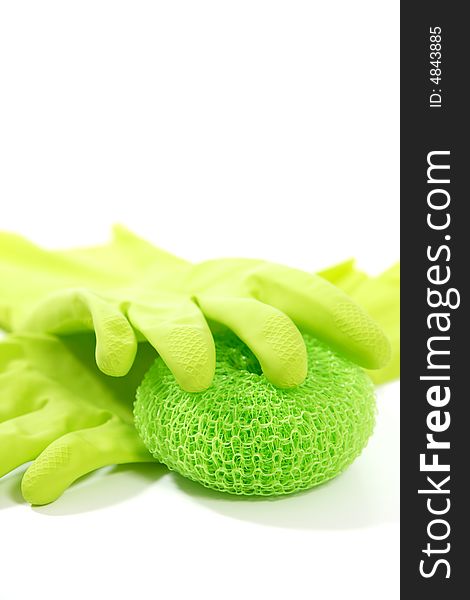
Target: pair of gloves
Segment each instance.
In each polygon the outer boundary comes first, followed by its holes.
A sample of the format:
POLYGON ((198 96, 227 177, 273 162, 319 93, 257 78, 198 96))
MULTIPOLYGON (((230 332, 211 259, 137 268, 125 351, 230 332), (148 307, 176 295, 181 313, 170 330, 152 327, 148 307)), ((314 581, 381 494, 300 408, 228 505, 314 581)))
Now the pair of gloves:
POLYGON ((218 324, 228 327, 248 345, 258 359, 265 376, 277 387, 293 387, 301 384, 306 375, 307 358, 304 342, 297 327, 316 336, 370 372, 377 383, 388 380, 398 375, 398 265, 374 279, 356 270, 351 260, 315 275, 257 260, 227 259, 192 265, 149 244, 118 226, 110 245, 67 251, 45 251, 16 235, 0 234, 0 327, 12 333, 0 344, 0 476, 32 460, 22 479, 22 496, 33 505, 54 501, 77 478, 101 466, 154 460, 139 438, 133 426, 132 407, 136 388, 158 352, 182 388, 193 393, 206 389, 211 383, 215 367, 215 349, 210 328, 218 324))

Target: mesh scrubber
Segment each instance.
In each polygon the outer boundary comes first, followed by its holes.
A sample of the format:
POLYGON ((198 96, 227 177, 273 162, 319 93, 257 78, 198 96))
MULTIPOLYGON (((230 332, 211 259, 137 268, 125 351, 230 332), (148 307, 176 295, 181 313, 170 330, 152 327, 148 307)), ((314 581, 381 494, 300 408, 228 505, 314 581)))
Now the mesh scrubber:
POLYGON ((216 336, 217 358, 216 373, 212 386, 204 392, 189 393, 182 390, 162 360, 158 358, 148 372, 138 390, 134 410, 136 427, 143 441, 154 457, 182 475, 213 489, 241 495, 278 495, 291 493, 320 484, 336 476, 360 454, 373 430, 375 415, 375 400, 372 382, 361 369, 310 336, 304 336, 308 352, 308 377, 300 387, 289 390, 276 388, 263 376, 258 361, 247 347, 231 333, 216 336))

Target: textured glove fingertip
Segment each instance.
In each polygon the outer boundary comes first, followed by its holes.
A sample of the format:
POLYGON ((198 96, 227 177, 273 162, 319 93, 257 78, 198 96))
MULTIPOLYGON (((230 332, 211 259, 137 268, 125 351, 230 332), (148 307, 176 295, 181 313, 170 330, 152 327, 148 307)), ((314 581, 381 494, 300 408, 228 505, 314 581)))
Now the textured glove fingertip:
POLYGON ((181 388, 188 392, 200 392, 205 390, 211 385, 215 372, 215 346, 209 330, 202 330, 194 327, 181 326, 173 328, 167 337, 165 347, 161 351, 162 357, 167 364, 181 388))
POLYGON ((202 392, 208 389, 213 381, 213 377, 203 376, 196 379, 176 378, 178 383, 182 389, 187 392, 194 393, 202 392))
POLYGON ((303 383, 307 375, 308 366, 306 346, 302 336, 295 325, 283 315, 277 314, 270 316, 266 321, 262 330, 263 345, 268 351, 265 356, 258 351, 258 356, 264 374, 271 383, 281 388, 290 388, 295 387, 303 383))
POLYGON ((71 452, 68 446, 64 445, 57 445, 45 450, 41 455, 26 471, 22 479, 21 486, 21 491, 24 499, 32 505, 44 505, 52 502, 62 495, 64 488, 51 475, 59 469, 63 468, 69 464, 71 456, 71 452))
POLYGON ((377 369, 381 368, 387 364, 391 357, 391 346, 387 337, 380 326, 359 306, 352 302, 345 302, 337 305, 334 312, 334 317, 337 327, 355 344, 352 352, 355 356, 351 357, 361 366, 368 369, 377 369))
POLYGON ((100 370, 107 375, 115 377, 125 376, 129 371, 133 364, 137 350, 137 343, 135 339, 123 340, 116 337, 115 339, 107 340, 106 344, 101 343, 97 338, 96 353, 95 351, 96 362, 100 370))

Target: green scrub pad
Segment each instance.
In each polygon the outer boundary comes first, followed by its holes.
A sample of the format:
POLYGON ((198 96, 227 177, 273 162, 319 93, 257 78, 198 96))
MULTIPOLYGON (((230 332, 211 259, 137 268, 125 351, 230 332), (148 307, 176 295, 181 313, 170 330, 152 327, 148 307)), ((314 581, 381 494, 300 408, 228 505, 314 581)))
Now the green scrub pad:
POLYGON ((376 410, 373 384, 362 369, 311 336, 304 335, 308 359, 308 375, 303 384, 294 389, 280 389, 271 384, 262 373, 259 363, 247 346, 229 332, 215 335, 217 358, 214 382, 208 390, 196 393, 185 392, 179 385, 161 358, 157 358, 138 389, 134 409, 135 425, 144 443, 155 458, 182 475, 213 489, 241 495, 283 495, 310 488, 334 477, 346 468, 363 450, 373 430, 376 410))

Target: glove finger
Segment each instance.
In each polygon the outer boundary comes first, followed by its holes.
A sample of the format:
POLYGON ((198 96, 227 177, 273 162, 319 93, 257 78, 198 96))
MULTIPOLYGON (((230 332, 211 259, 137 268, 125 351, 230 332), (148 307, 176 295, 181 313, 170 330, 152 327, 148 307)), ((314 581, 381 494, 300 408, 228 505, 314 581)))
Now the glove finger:
POLYGON ((232 330, 239 338, 243 340, 256 356, 266 377, 276 386, 285 388, 297 386, 303 382, 307 373, 307 356, 304 341, 299 331, 289 317, 273 307, 253 299, 245 298, 221 297, 199 294, 196 299, 205 316, 212 320, 220 322, 232 330))
POLYGON ((137 343, 135 334, 127 319, 117 307, 112 304, 85 290, 68 290, 50 296, 36 306, 22 325, 21 329, 25 331, 52 333, 58 334, 75 333, 86 330, 94 330, 96 335, 96 362, 101 371, 110 376, 124 376, 129 370, 133 363, 137 349, 137 343))
POLYGON ((53 440, 56 433, 51 426, 44 428, 44 417, 45 405, 47 401, 43 399, 42 403, 36 411, 18 416, 10 420, 0 424, 0 477, 10 472, 19 466, 35 458, 49 442, 53 440))
POLYGON ((133 425, 126 424, 116 419, 110 419, 105 423, 92 428, 75 431, 65 435, 48 446, 26 471, 23 477, 21 486, 24 499, 34 505, 41 505, 49 503, 55 500, 75 481, 82 476, 94 470, 109 465, 136 462, 150 462, 155 460, 150 454, 141 441, 133 425))
POLYGON ((372 317, 380 324, 390 341, 391 347, 391 359, 383 369, 369 373, 373 381, 378 384, 398 378, 400 373, 400 266, 398 262, 379 276, 367 278, 351 293, 351 297, 367 310, 372 317))
POLYGON ((0 424, 0 477, 26 462, 34 459, 53 441, 71 430, 96 425, 104 420, 109 413, 102 411, 87 411, 85 407, 79 404, 56 402, 52 402, 44 397, 40 407, 34 411, 6 421, 0 424))
POLYGON ((128 311, 128 317, 134 327, 139 330, 157 351, 173 374, 178 383, 185 391, 192 392, 202 391, 210 387, 215 371, 215 347, 211 332, 207 323, 198 307, 191 301, 184 301, 176 304, 172 302, 150 304, 132 304, 128 311))
POLYGON ((286 314, 301 328, 309 332, 338 350, 351 360, 364 368, 375 369, 382 367, 390 359, 390 345, 381 328, 368 314, 342 291, 324 279, 301 271, 267 263, 257 268, 251 275, 252 293, 256 298, 277 308, 286 314))
POLYGON ((354 260, 350 260, 317 273, 344 291, 370 314, 370 316, 378 322, 389 339, 391 348, 391 359, 382 369, 367 372, 375 384, 381 384, 399 377, 400 371, 400 266, 398 262, 390 268, 377 276, 369 276, 355 267, 354 260))

